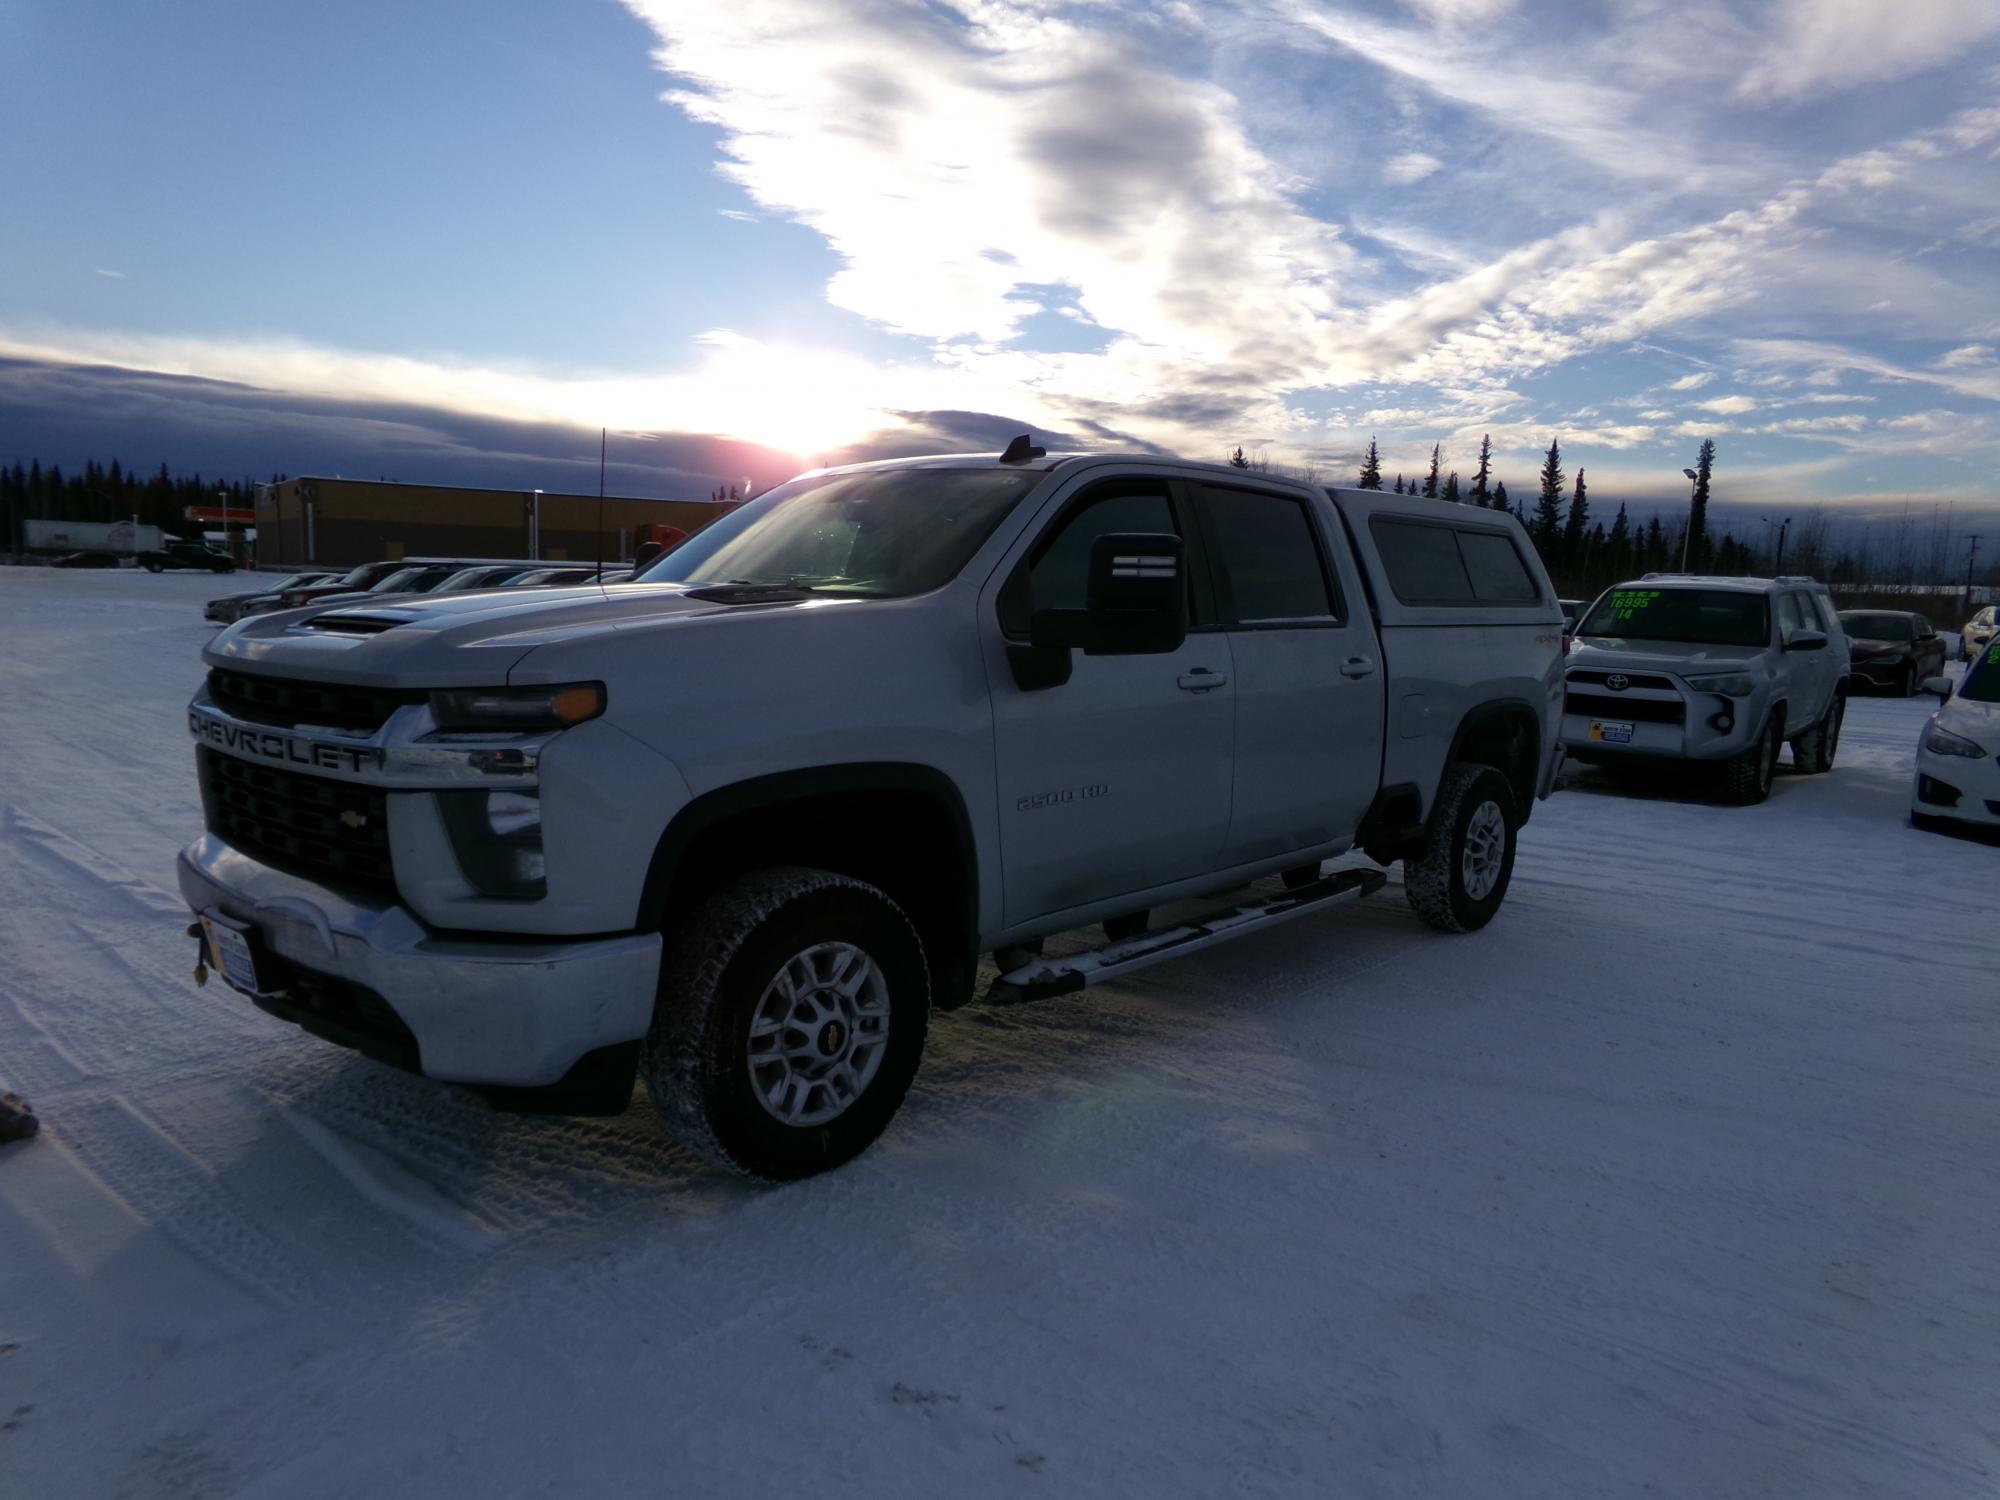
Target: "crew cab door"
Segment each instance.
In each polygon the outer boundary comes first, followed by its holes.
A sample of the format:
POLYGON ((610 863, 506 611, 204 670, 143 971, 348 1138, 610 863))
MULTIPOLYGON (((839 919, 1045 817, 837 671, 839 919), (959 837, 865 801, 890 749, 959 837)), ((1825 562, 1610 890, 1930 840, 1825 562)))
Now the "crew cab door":
POLYGON ((1126 476, 1092 482, 1061 504, 1006 579, 994 608, 1000 629, 1017 650, 1026 643, 1028 619, 1035 609, 1082 608, 1091 547, 1097 537, 1117 533, 1172 533, 1184 537, 1189 552, 1190 632, 1178 651, 1146 655, 1071 655, 1068 681, 1024 689, 1005 666, 991 675, 1005 922, 1011 924, 1207 873, 1214 867, 1229 821, 1235 703, 1230 641, 1215 628, 1186 507, 1164 477, 1126 476))
POLYGON ((1360 582, 1314 501, 1296 494, 1205 481, 1192 487, 1221 620, 1234 666, 1236 737, 1231 820, 1219 864, 1226 868, 1351 838, 1379 788, 1386 694, 1380 645, 1360 599, 1360 582))

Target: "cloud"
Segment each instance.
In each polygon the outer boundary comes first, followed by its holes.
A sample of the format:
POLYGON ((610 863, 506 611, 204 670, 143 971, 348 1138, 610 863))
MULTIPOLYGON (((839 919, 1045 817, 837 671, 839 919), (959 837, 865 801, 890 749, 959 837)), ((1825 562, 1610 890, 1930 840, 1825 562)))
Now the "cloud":
POLYGON ((1414 183, 1440 170, 1444 164, 1436 156, 1420 151, 1409 151, 1394 156, 1385 163, 1382 172, 1383 180, 1396 185, 1406 185, 1414 183))
POLYGON ((1734 415, 1748 412, 1755 409, 1758 403, 1755 399, 1741 395, 1733 395, 1694 404, 1698 409, 1722 415, 1734 415))
POLYGON ((1682 377, 1667 384, 1663 389, 1674 392, 1685 392, 1699 389, 1708 384, 1715 378, 1712 372, 1700 371, 1682 377))
POLYGON ((1752 54, 1756 58, 1738 84, 1738 93, 1752 99, 1796 100, 1812 94, 1904 78, 1961 56, 2000 28, 2000 9, 1989 0, 1846 0, 1782 0, 1768 35, 1752 54))
POLYGON ((1935 368, 1949 370, 1988 365, 1994 362, 1994 347, 1983 344, 1967 344, 1951 350, 1934 362, 1935 368))
POLYGON ((112 279, 127 279, 127 274, 118 270, 103 268, 96 268, 93 273, 100 277, 112 279))
POLYGON ((1884 379, 1929 385, 1989 401, 2000 401, 2000 367, 1987 367, 1961 372, 1955 369, 1922 369, 1900 364, 1864 351, 1814 341, 1790 339, 1737 340, 1731 347, 1745 363, 1777 366, 1811 364, 1832 372, 1847 371, 1863 373, 1884 379))

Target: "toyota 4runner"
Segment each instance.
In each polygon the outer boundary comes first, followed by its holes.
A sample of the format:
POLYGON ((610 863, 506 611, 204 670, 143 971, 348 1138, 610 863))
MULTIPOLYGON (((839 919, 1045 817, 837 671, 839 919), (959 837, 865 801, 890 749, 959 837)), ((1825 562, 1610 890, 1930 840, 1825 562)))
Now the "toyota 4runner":
POLYGON ((1650 574, 1604 592, 1584 617, 1568 660, 1562 738, 1568 757, 1587 764, 1634 766, 1688 760, 1713 766, 1723 799, 1740 805, 1761 802, 1770 791, 1781 747, 1789 740, 1797 768, 1813 774, 1831 769, 1844 717, 1850 653, 1826 588, 1807 577, 1761 579, 1650 574))

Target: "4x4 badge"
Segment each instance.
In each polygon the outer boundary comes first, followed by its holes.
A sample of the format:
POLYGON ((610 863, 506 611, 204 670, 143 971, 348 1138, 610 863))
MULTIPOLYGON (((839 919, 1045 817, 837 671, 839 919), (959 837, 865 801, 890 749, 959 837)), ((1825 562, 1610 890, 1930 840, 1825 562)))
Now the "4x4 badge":
POLYGON ((1621 692, 1627 689, 1631 682, 1627 675, 1620 673, 1611 673, 1605 679, 1605 684, 1608 689, 1621 692))

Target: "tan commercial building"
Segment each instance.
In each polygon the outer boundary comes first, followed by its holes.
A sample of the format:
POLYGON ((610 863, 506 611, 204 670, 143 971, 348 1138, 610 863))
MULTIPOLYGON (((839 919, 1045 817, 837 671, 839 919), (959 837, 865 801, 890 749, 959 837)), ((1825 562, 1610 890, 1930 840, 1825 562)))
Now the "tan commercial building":
POLYGON ((594 496, 531 490, 503 490, 307 476, 256 487, 256 566, 265 569, 294 569, 308 565, 342 567, 409 556, 535 558, 561 562, 628 559, 656 525, 695 532, 733 507, 727 503, 594 496))

